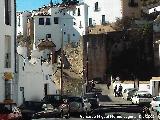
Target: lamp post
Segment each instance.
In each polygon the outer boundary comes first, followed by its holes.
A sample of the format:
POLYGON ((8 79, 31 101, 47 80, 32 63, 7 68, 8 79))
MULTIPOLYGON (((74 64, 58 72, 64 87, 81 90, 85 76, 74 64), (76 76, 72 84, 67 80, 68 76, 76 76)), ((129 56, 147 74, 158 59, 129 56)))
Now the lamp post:
POLYGON ((86 83, 85 88, 85 92, 88 92, 88 50, 89 42, 87 42, 87 49, 86 54, 87 52, 86 57, 86 82, 85 80, 86 83))
POLYGON ((61 95, 63 95, 63 29, 61 29, 62 35, 61 48, 61 76, 60 83, 61 95))

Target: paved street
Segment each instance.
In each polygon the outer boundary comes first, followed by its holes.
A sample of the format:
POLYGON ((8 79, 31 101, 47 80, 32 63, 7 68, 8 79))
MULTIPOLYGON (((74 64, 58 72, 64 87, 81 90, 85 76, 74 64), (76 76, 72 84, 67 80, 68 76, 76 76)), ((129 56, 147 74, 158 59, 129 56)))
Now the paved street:
POLYGON ((111 105, 116 104, 131 104, 131 101, 124 100, 122 97, 115 97, 113 93, 113 88, 111 84, 109 91, 106 84, 96 84, 97 89, 98 88, 101 88, 102 90, 102 96, 100 98, 100 104, 103 106, 113 104, 111 105))
MULTIPOLYGON (((123 105, 131 107, 132 106, 134 105, 131 105, 131 101, 124 100, 122 97, 114 97, 113 91, 113 87, 111 85, 109 91, 106 85, 107 84, 96 84, 96 88, 98 88, 102 89, 102 94, 99 99, 100 99, 100 102, 101 106, 107 106, 112 108, 112 106, 117 106, 118 104, 118 106, 122 105, 123 107, 123 105)), ((128 117, 133 117, 133 120, 142 120, 140 119, 141 115, 138 113, 134 113, 135 112, 131 113, 124 113, 120 114, 128 117)), ((151 116, 147 116, 150 118, 153 118, 153 120, 158 120, 158 118, 156 114, 156 112, 151 111, 151 116)), ((41 118, 43 119, 38 119, 41 120, 64 120, 65 118, 41 118)), ((72 117, 68 119, 73 120, 78 120, 82 118, 76 118, 72 117)), ((119 112, 114 112, 114 114, 119 114, 119 112)), ((108 113, 108 115, 112 114, 113 113, 108 113)), ((137 108, 138 110, 138 107, 137 108)))

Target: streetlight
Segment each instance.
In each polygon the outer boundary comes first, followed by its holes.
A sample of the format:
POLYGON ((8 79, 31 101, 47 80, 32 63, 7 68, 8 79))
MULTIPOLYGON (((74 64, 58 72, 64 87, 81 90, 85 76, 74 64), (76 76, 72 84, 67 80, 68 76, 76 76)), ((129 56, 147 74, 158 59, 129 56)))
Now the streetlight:
POLYGON ((85 83, 86 81, 85 85, 86 83, 85 88, 85 92, 88 92, 88 50, 89 42, 87 42, 87 50, 86 54, 87 52, 86 57, 87 55, 86 62, 86 80, 85 83))
POLYGON ((61 29, 62 35, 61 48, 61 76, 60 83, 61 95, 63 95, 63 28, 61 29))

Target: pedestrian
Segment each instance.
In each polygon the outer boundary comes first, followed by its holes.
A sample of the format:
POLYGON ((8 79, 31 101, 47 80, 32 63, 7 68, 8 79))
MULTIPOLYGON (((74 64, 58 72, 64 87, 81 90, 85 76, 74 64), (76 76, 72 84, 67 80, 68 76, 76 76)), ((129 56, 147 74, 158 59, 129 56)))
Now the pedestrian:
POLYGON ((120 85, 118 89, 118 92, 119 96, 122 96, 122 90, 123 88, 121 84, 120 85))
POLYGON ((94 80, 92 80, 91 83, 91 88, 93 89, 95 86, 94 80))
POLYGON ((107 84, 108 90, 111 84, 111 82, 109 81, 107 81, 107 84))
POLYGON ((116 98, 117 95, 117 84, 114 89, 114 94, 116 98))

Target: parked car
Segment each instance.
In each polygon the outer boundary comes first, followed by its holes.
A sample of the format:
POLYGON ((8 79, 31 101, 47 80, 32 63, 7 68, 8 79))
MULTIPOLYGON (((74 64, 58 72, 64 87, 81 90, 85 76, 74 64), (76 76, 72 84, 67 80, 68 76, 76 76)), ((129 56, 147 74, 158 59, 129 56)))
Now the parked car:
POLYGON ((138 89, 134 88, 126 88, 123 92, 123 99, 130 100, 132 96, 133 96, 136 91, 138 91, 138 89))
POLYGON ((79 97, 73 97, 75 96, 71 97, 72 96, 68 97, 68 101, 70 109, 70 113, 73 115, 74 114, 78 114, 76 113, 83 115, 85 115, 87 113, 86 109, 87 111, 86 107, 88 106, 84 106, 87 104, 84 104, 83 98, 79 97))
POLYGON ((135 93, 131 98, 132 103, 135 104, 142 104, 149 105, 152 100, 152 95, 147 91, 136 91, 135 93))
POLYGON ((63 96, 61 95, 56 94, 54 95, 47 95, 43 98, 43 102, 50 104, 51 104, 55 107, 58 108, 63 102, 63 96))
POLYGON ((60 110, 56 108, 55 108, 50 104, 43 104, 42 109, 43 107, 43 110, 39 112, 34 113, 32 116, 32 118, 36 119, 43 118, 47 118, 60 117, 60 110))
POLYGON ((42 107, 44 103, 45 102, 33 101, 26 101, 19 107, 22 113, 23 120, 31 120, 33 116, 33 114, 35 114, 36 113, 44 110, 42 107))
POLYGON ((97 98, 88 98, 88 102, 89 101, 91 105, 91 109, 93 110, 99 107, 100 105, 98 100, 97 102, 97 98))
POLYGON ((160 103, 157 108, 156 106, 154 110, 155 110, 156 113, 157 111, 158 120, 160 120, 160 103))
POLYGON ((86 111, 86 114, 90 113, 92 109, 91 108, 91 104, 87 98, 85 97, 83 97, 84 110, 86 111))
POLYGON ((151 106, 151 110, 156 110, 157 106, 158 108, 160 104, 160 96, 156 96, 155 98, 154 96, 150 104, 151 106))
POLYGON ((2 103, 0 103, 0 120, 22 120, 22 116, 21 112, 17 106, 16 103, 14 103, 10 102, 12 103, 8 102, 10 103, 6 102, 8 103, 4 102, 2 103))
POLYGON ((69 103, 67 99, 63 99, 63 103, 59 106, 60 114, 61 117, 69 118, 70 116, 70 108, 69 103))

